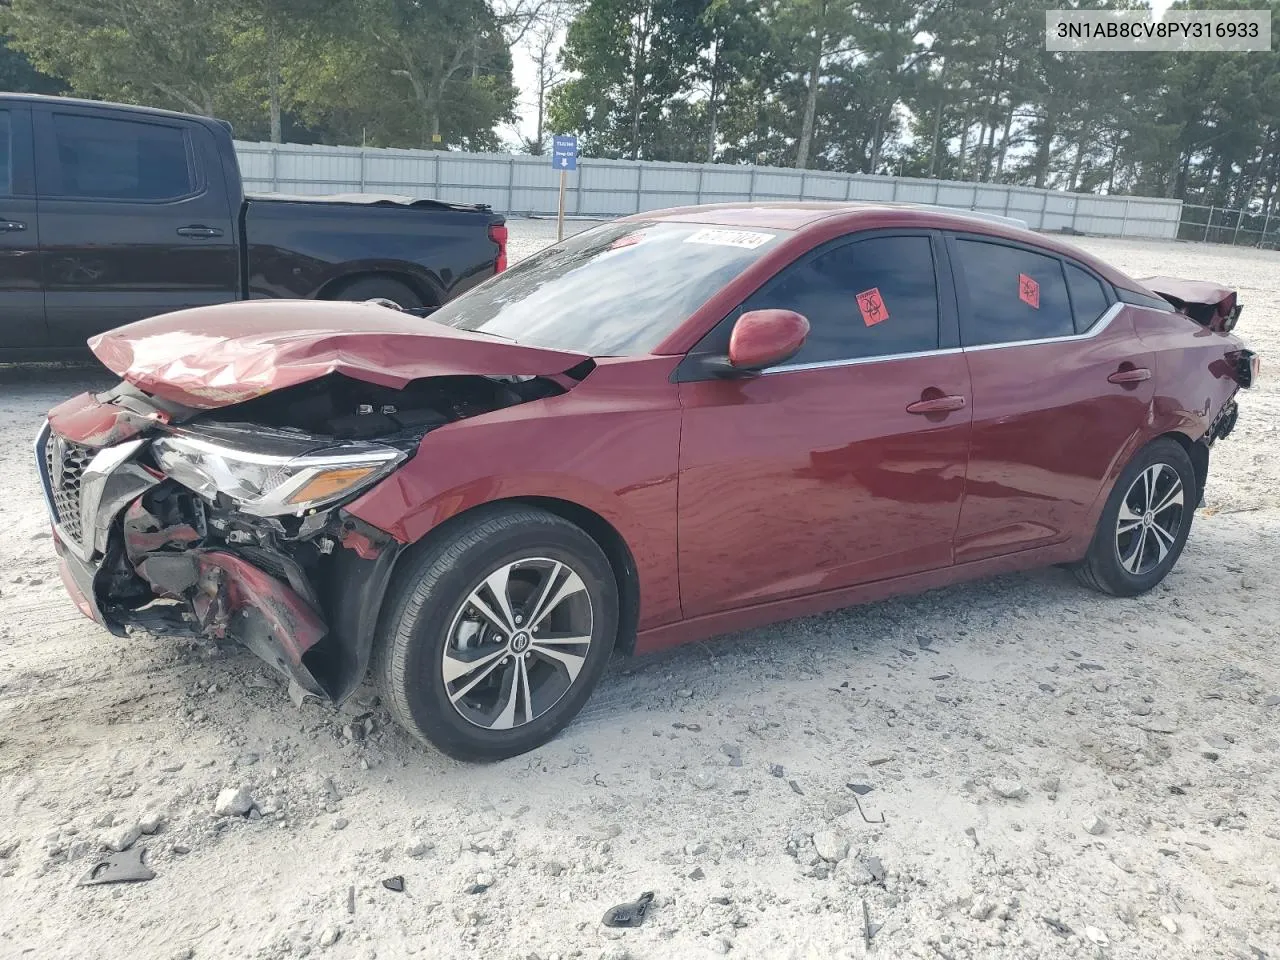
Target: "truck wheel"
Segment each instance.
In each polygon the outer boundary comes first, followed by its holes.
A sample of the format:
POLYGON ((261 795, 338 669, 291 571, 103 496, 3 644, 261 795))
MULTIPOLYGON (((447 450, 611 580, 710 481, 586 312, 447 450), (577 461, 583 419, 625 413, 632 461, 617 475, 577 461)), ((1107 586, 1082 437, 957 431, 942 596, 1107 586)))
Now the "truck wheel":
POLYGON ((464 760, 499 760, 527 752, 547 742, 579 713, 607 665, 618 627, 618 593, 612 566, 596 542, 576 525, 544 510, 517 506, 482 509, 454 524, 446 536, 418 555, 389 594, 376 641, 372 670, 383 699, 401 726, 451 756, 464 760))
POLYGON ((380 276, 369 276, 356 279, 341 287, 326 299, 349 301, 364 301, 374 299, 383 299, 392 301, 403 310, 414 310, 424 306, 422 298, 406 284, 393 278, 380 276))
POLYGON ((1146 592, 1163 580, 1178 559, 1187 539, 1200 494, 1194 469, 1183 446, 1171 439, 1161 437, 1142 449, 1122 472, 1100 517, 1088 554, 1074 569, 1078 579, 1087 586, 1116 596, 1129 597, 1146 592))

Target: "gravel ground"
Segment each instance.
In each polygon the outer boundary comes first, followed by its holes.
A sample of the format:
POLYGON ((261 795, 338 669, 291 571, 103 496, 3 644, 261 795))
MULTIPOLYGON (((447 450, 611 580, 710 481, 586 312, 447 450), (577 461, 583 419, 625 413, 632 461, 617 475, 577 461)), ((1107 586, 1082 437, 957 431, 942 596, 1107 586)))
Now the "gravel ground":
MULTIPOLYGON (((28 445, 43 411, 70 393, 111 382, 88 368, 0 369, 0 638, 0 957, 259 957, 699 958, 964 957, 1280 957, 1280 604, 1277 379, 1265 366, 1262 384, 1243 400, 1240 427, 1216 452, 1206 502, 1178 567, 1159 590, 1136 600, 1101 598, 1058 569, 1001 578, 791 622, 614 665, 581 718, 553 743, 525 757, 487 766, 457 765, 392 728, 368 686, 342 712, 314 703, 294 708, 277 679, 248 654, 145 638, 116 639, 80 618, 59 584, 28 445), (158 824, 136 841, 158 876, 144 884, 76 888, 105 841, 121 844, 158 824), (655 890, 655 905, 642 929, 611 932, 599 922, 607 907, 655 890), (244 787, 256 806, 251 817, 214 815, 220 792, 244 787), (403 893, 381 886, 389 876, 404 877, 403 893)), ((1246 249, 1083 239, 1080 243, 1132 272, 1212 278, 1242 289, 1244 334, 1266 357, 1280 356, 1280 256, 1246 249)), ((553 221, 513 222, 513 253, 523 255, 555 235, 553 221)))

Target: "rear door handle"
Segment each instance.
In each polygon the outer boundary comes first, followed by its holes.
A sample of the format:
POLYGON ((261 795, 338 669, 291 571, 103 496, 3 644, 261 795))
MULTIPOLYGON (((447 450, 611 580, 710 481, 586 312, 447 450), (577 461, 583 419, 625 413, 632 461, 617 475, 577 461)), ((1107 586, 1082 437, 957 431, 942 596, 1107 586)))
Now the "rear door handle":
POLYGON ((1129 368, 1119 370, 1109 375, 1108 380, 1114 384, 1133 384, 1145 381, 1151 379, 1151 370, 1144 368, 1129 368))
POLYGON ((177 234, 184 237, 201 238, 214 238, 223 236, 223 229, 201 225, 189 225, 177 229, 177 234))
POLYGON ((3 220, 0 220, 0 232, 14 232, 26 230, 27 226, 24 222, 3 220))
POLYGON ((923 399, 907 405, 906 411, 912 414, 923 414, 951 412, 963 409, 966 405, 965 397, 957 395, 945 395, 928 399, 923 399))

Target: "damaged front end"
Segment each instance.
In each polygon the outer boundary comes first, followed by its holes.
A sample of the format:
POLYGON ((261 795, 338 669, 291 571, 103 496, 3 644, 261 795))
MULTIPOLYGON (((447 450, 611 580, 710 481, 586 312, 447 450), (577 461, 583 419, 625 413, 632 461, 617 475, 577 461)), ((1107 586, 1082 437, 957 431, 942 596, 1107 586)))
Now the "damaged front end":
POLYGON ((81 395, 53 410, 37 439, 37 457, 65 584, 81 611, 121 636, 135 627, 155 634, 240 642, 288 678, 292 689, 340 702, 357 687, 366 671, 382 601, 402 542, 346 512, 345 505, 415 456, 422 438, 438 425, 565 391, 564 384, 542 377, 441 376, 390 388, 332 374, 220 409, 196 411, 142 392, 127 383, 99 396, 81 395))

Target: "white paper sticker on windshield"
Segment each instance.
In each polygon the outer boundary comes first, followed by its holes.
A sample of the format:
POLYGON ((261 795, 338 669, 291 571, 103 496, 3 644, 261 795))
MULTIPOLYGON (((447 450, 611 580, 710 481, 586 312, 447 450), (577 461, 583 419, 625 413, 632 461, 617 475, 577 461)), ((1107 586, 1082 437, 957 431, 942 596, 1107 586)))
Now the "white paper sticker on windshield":
POLYGON ((755 249, 774 239, 775 234, 748 231, 741 231, 717 229, 701 229, 687 237, 683 242, 711 245, 740 247, 746 249, 755 249))

